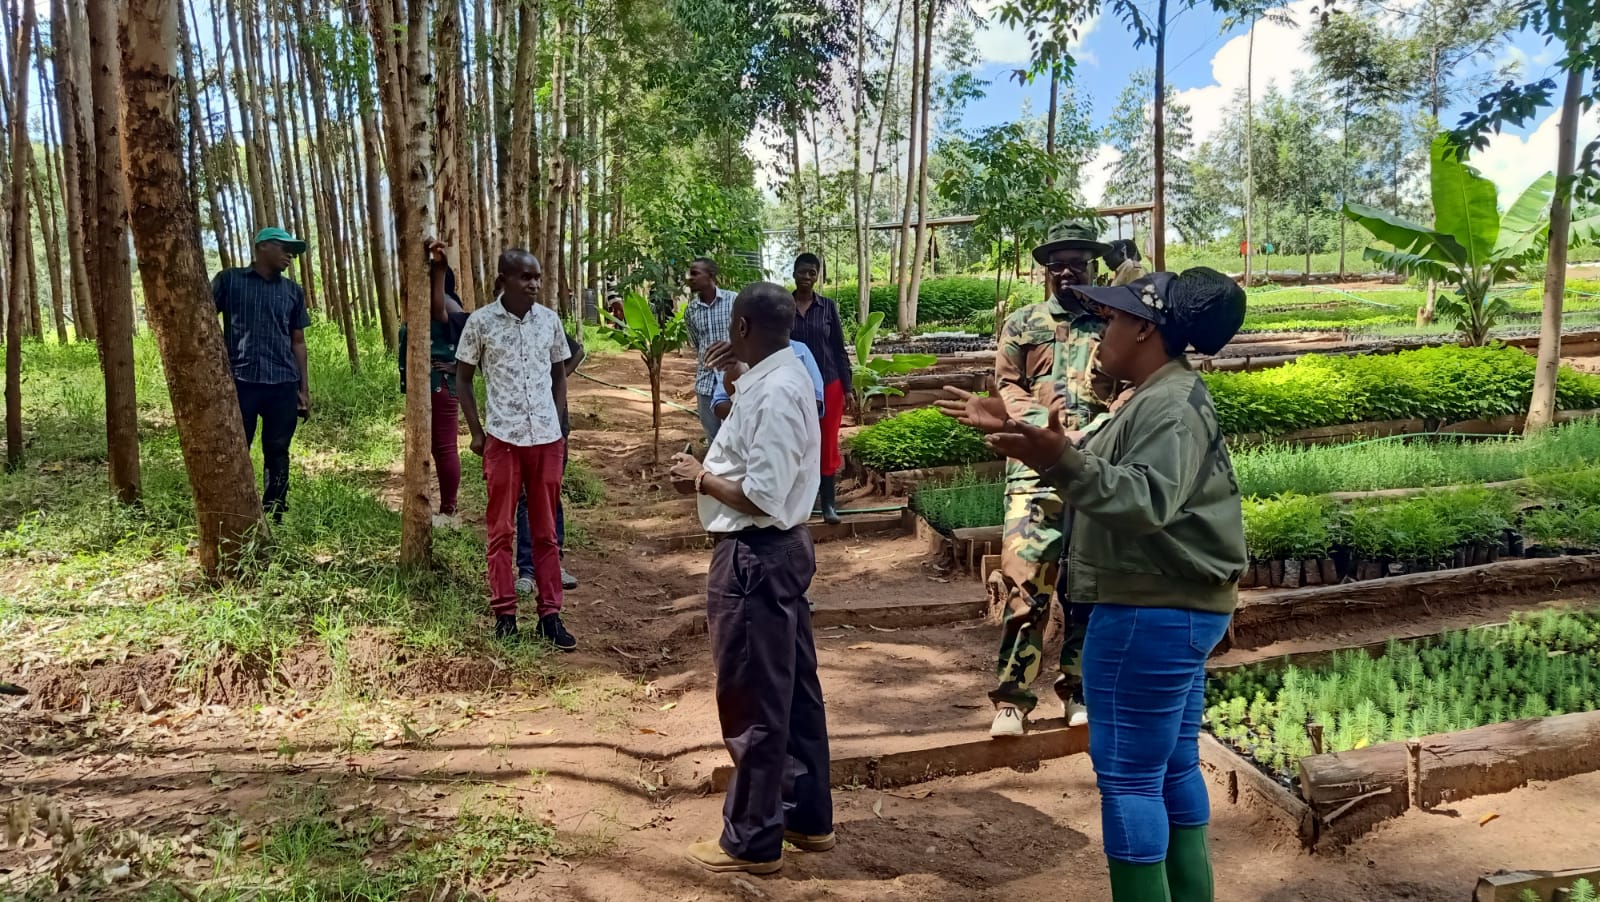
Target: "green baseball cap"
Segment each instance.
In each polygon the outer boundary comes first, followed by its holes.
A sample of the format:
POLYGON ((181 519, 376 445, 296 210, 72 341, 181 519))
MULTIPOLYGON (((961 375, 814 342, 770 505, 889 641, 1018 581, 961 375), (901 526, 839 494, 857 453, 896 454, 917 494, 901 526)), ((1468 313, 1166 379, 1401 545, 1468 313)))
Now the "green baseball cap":
POLYGON ((307 249, 307 244, 304 240, 294 237, 287 231, 278 227, 268 227, 260 230, 255 236, 254 245, 269 241, 275 241, 283 245, 286 251, 293 256, 302 255, 307 249))
POLYGON ((1052 252, 1063 249, 1080 249, 1093 251, 1098 258, 1110 250, 1109 245, 1099 241, 1099 230, 1093 223, 1082 220, 1058 222, 1050 228, 1046 241, 1032 251, 1032 257, 1043 266, 1052 252))

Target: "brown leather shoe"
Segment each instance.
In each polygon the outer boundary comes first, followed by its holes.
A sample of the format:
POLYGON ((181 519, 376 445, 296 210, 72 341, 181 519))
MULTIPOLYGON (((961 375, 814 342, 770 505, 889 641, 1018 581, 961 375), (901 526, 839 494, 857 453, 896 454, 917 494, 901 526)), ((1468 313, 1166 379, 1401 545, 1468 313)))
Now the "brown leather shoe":
POLYGON ((781 854, 779 859, 767 862, 753 862, 731 856, 722 849, 718 841, 712 840, 693 844, 685 851, 688 859, 709 871, 718 872, 744 872, 759 875, 774 874, 784 866, 781 854))
POLYGON ((807 852, 823 852, 833 849, 837 843, 836 832, 831 832, 821 835, 809 835, 794 831, 786 830, 784 834, 784 840, 800 850, 807 852))

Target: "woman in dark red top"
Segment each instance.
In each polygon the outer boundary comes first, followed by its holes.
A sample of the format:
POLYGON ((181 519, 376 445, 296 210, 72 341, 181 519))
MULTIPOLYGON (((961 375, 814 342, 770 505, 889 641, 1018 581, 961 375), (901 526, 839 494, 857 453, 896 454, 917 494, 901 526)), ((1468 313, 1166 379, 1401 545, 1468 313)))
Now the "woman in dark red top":
POLYGON ((796 258, 793 270, 795 285, 796 317, 790 338, 804 344, 815 358, 824 383, 824 412, 821 424, 822 433, 820 505, 824 521, 838 524, 835 477, 842 464, 839 442, 840 427, 852 379, 852 367, 845 349, 844 333, 835 301, 815 293, 814 287, 819 277, 821 261, 815 254, 803 253, 796 258))

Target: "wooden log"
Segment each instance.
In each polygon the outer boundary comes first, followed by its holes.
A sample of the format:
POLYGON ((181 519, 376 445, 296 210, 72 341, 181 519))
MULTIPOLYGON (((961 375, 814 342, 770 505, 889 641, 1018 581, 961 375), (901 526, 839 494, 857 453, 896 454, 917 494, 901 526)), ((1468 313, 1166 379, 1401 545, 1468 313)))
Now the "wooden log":
POLYGON ((1568 557, 1509 560, 1466 568, 1425 572, 1345 584, 1246 595, 1234 613, 1230 648, 1255 648, 1272 642, 1314 634, 1312 624, 1332 618, 1346 624, 1354 618, 1375 623, 1410 620, 1418 607, 1434 612, 1469 606, 1482 597, 1549 594, 1576 585, 1600 581, 1600 553, 1568 557))
POLYGON ((1525 890, 1533 891, 1542 902, 1552 902, 1557 891, 1568 887, 1580 878, 1600 886, 1600 866, 1556 871, 1535 871, 1501 872, 1480 878, 1474 893, 1472 902, 1520 902, 1520 897, 1525 890))
MULTIPOLYGON (((1458 732, 1422 737, 1418 747, 1425 772, 1417 791, 1418 807, 1427 809, 1474 796, 1506 792, 1536 780, 1555 780, 1600 769, 1600 711, 1495 724, 1458 732)), ((1407 743, 1389 742, 1357 750, 1301 758, 1298 774, 1303 795, 1320 821, 1317 841, 1341 846, 1385 819, 1403 814, 1409 807, 1407 743)))
POLYGON ((941 467, 890 471, 879 473, 883 492, 892 495, 908 495, 920 485, 946 483, 953 481, 969 470, 978 477, 999 479, 1004 477, 1005 462, 1001 460, 991 460, 972 464, 941 467))
MULTIPOLYGON (((1088 731, 1086 727, 1068 728, 1057 718, 1057 728, 1050 728, 1051 721, 1035 722, 1035 731, 1020 737, 997 740, 988 738, 956 744, 871 756, 857 756, 833 759, 830 763, 830 783, 834 788, 864 785, 875 789, 906 785, 946 776, 965 775, 1006 767, 1024 767, 1048 760, 1088 752, 1088 731)), ((718 792, 725 791, 733 773, 732 766, 718 766, 711 775, 710 790, 718 792)))
POLYGON ((1243 802, 1268 815, 1286 831, 1296 836, 1307 849, 1315 843, 1317 821, 1309 805, 1206 731, 1199 736, 1201 770, 1210 779, 1224 788, 1231 803, 1236 804, 1243 802))

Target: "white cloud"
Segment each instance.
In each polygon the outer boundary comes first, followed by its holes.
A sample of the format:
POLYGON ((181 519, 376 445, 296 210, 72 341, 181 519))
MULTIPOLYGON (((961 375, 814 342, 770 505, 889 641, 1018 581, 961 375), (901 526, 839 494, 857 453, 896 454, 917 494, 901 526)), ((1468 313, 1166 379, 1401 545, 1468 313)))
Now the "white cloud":
MULTIPOLYGON (((1031 60, 1031 47, 1026 35, 1020 28, 1004 26, 998 19, 997 10, 1001 0, 979 0, 973 5, 976 15, 987 22, 987 26, 976 31, 975 41, 982 63, 1022 66, 1031 60)), ((1083 44, 1100 22, 1098 12, 1080 28, 1077 37, 1069 45, 1069 50, 1080 64, 1093 64, 1095 59, 1092 53, 1083 49, 1083 44)))
MULTIPOLYGON (((1509 205, 1533 180, 1555 168, 1557 157, 1559 110, 1552 110, 1526 138, 1510 134, 1493 135, 1487 148, 1472 154, 1469 162, 1484 175, 1495 182, 1502 207, 1509 205)), ((1581 117, 1578 126, 1578 145, 1580 150, 1584 145, 1600 136, 1600 110, 1592 110, 1589 115, 1581 117)))
MULTIPOLYGON (((1314 59, 1304 44, 1304 25, 1310 21, 1312 9, 1319 0, 1297 0, 1285 9, 1295 25, 1283 25, 1264 21, 1257 24, 1255 31, 1252 88, 1252 97, 1259 99, 1264 96, 1269 85, 1274 82, 1284 91, 1289 88, 1296 74, 1311 69, 1314 59)), ((1219 129, 1236 92, 1245 87, 1250 69, 1250 39, 1247 31, 1231 38, 1214 54, 1211 62, 1212 84, 1177 92, 1176 99, 1190 107, 1196 144, 1206 140, 1219 129)))
POLYGON ((1084 181, 1082 188, 1084 202, 1090 205, 1097 205, 1101 203, 1108 180, 1114 167, 1121 157, 1120 151, 1107 144, 1101 144, 1098 148, 1096 154, 1083 173, 1084 181))

